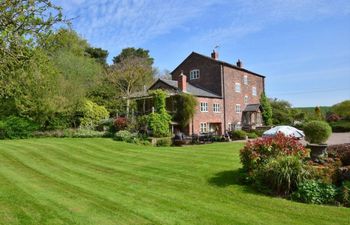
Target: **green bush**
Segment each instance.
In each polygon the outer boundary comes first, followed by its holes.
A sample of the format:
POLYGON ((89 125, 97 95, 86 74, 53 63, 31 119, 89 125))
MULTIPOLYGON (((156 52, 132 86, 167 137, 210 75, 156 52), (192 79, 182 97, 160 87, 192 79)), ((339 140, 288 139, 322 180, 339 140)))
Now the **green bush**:
POLYGON ((123 141, 127 142, 131 140, 132 139, 137 137, 137 134, 129 132, 130 131, 124 130, 122 130, 115 133, 115 139, 118 141, 123 141))
POLYGON ((97 104, 89 100, 86 100, 83 105, 82 109, 81 109, 83 117, 80 120, 80 125, 83 127, 93 127, 97 125, 99 121, 100 121, 109 117, 109 113, 106 109, 105 107, 97 105, 97 104))
POLYGON ((338 197, 339 202, 343 203, 345 207, 346 206, 350 206, 350 181, 345 181, 340 189, 339 198, 338 197))
POLYGON ((292 192, 296 190, 297 184, 302 182, 306 180, 310 176, 309 172, 305 168, 302 161, 298 157, 294 156, 281 156, 275 159, 272 159, 267 163, 257 168, 253 178, 256 186, 261 190, 269 190, 272 194, 276 194, 284 196, 288 195, 292 192))
POLYGON ((157 139, 156 144, 157 147, 167 147, 172 145, 172 142, 171 137, 166 137, 168 138, 163 138, 157 139))
POLYGON ((115 133, 115 140, 119 141, 123 141, 129 143, 145 145, 150 145, 150 143, 146 138, 146 136, 143 136, 136 133, 132 133, 126 130, 122 130, 115 133))
POLYGON ((335 202, 335 199, 337 195, 337 190, 335 186, 331 184, 322 183, 314 180, 307 180, 297 185, 297 190, 292 195, 292 199, 298 201, 315 204, 331 204, 335 202))
POLYGON ((331 127, 333 132, 350 132, 350 121, 346 120, 338 120, 340 121, 330 122, 329 123, 331 127))
POLYGON ((331 135, 332 131, 331 127, 326 122, 322 121, 310 121, 304 125, 305 139, 311 143, 321 144, 326 142, 330 135, 331 135))
POLYGON ((258 138, 258 135, 256 133, 252 132, 248 133, 247 134, 247 135, 249 139, 253 139, 258 138))
POLYGON ((246 138, 247 134, 245 131, 241 130, 233 130, 235 131, 230 131, 229 136, 230 134, 230 137, 234 140, 244 140, 246 138))
POLYGON ((12 139, 27 138, 33 136, 33 132, 37 130, 40 127, 29 119, 14 116, 10 116, 1 121, 0 122, 0 139, 12 139))

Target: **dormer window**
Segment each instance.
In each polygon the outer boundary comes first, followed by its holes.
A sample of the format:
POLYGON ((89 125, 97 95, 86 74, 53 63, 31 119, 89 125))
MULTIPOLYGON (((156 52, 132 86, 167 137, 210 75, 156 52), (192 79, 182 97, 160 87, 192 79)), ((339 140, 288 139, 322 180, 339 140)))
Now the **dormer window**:
POLYGON ((190 80, 197 79, 199 79, 200 75, 200 70, 198 69, 193 69, 195 70, 191 70, 190 73, 190 80))

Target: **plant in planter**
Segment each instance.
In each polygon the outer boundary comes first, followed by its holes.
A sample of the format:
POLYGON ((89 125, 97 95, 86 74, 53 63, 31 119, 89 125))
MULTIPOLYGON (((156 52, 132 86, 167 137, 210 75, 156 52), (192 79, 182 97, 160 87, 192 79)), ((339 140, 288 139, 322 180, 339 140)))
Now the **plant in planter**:
POLYGON ((309 142, 310 143, 306 146, 311 150, 310 155, 313 160, 319 159, 327 155, 327 146, 326 142, 331 134, 332 132, 331 127, 326 122, 322 121, 310 121, 304 125, 305 140, 309 142))

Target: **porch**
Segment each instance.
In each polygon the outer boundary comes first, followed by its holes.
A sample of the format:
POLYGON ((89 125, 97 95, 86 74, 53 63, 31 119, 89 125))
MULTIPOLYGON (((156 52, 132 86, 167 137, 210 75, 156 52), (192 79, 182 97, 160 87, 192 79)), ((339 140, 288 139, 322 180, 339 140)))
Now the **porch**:
POLYGON ((258 127, 262 126, 263 125, 262 120, 262 112, 263 110, 260 104, 250 104, 246 106, 242 113, 242 129, 245 130, 254 130, 258 127))

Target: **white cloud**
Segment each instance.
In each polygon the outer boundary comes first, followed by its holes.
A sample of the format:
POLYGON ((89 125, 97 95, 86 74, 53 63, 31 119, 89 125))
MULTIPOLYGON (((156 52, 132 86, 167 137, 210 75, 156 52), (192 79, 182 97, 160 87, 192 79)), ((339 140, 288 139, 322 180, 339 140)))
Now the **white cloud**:
POLYGON ((214 1, 207 1, 203 2, 199 0, 191 1, 167 0, 169 1, 155 0, 151 1, 141 0, 128 1, 124 0, 120 1, 96 0, 81 0, 67 1, 57 1, 57 4, 62 5, 66 14, 70 17, 77 17, 73 22, 73 27, 92 43, 106 48, 112 46, 119 48, 132 45, 139 45, 147 41, 160 35, 165 34, 181 26, 190 19, 200 15, 205 9, 216 2, 214 1))

